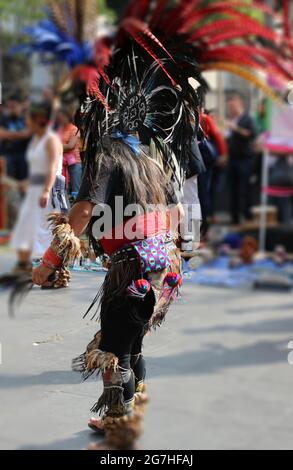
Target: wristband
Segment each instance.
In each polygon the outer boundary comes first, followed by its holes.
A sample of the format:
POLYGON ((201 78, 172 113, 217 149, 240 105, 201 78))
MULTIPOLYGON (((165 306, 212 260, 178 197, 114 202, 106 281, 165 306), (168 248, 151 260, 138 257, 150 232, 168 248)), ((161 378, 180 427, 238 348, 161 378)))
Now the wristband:
POLYGON ((62 258, 61 258, 55 253, 51 247, 49 247, 43 256, 42 262, 42 266, 43 265, 51 269, 55 269, 55 270, 61 267, 62 265, 62 258))

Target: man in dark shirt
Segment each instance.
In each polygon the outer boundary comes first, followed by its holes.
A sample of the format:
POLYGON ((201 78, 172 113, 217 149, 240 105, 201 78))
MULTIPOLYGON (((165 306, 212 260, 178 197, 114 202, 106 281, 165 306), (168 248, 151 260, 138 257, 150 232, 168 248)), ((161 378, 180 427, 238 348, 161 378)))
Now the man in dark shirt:
POLYGON ((254 121, 250 115, 246 113, 243 101, 240 95, 234 95, 229 98, 227 105, 228 109, 228 114, 230 119, 227 123, 228 133, 227 138, 229 158, 229 165, 228 169, 231 201, 231 215, 233 223, 238 224, 243 216, 248 220, 250 216, 250 190, 249 183, 252 172, 253 158, 254 157, 253 144, 257 133, 254 121))
POLYGON ((0 153, 5 156, 7 161, 7 175, 15 179, 20 182, 22 182, 28 178, 28 170, 25 156, 28 140, 29 137, 25 128, 25 121, 22 109, 22 105, 18 99, 13 96, 8 99, 6 105, 7 112, 1 117, 0 124, 0 153))

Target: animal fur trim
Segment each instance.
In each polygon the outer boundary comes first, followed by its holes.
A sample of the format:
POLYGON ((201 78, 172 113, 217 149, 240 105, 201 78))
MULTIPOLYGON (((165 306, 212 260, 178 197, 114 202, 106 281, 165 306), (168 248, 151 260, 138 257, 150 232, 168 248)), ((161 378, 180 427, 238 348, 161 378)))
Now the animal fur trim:
POLYGON ((143 414, 135 411, 133 413, 119 417, 106 417, 104 420, 105 435, 107 444, 108 444, 116 449, 132 449, 136 441, 141 435, 143 431, 143 414))
POLYGON ((52 229, 53 239, 51 245, 51 247, 56 254, 63 260, 63 265, 67 265, 71 261, 73 261, 76 257, 80 256, 80 242, 79 238, 75 236, 72 228, 69 223, 68 217, 63 214, 50 213, 48 217, 48 221, 52 229))
POLYGON ((98 331, 95 335, 93 339, 88 345, 85 352, 80 355, 72 360, 72 370, 78 372, 82 373, 83 375, 84 380, 85 380, 95 371, 87 371, 87 360, 89 353, 95 349, 99 349, 99 347, 101 339, 101 331, 98 331))
POLYGON ((55 288, 66 287, 68 288, 71 277, 70 272, 67 268, 63 267, 58 272, 57 278, 55 282, 53 284, 55 288))
POLYGON ((104 373, 107 369, 111 369, 114 371, 116 371, 118 367, 118 359, 113 353, 109 352, 105 352, 101 350, 97 349, 94 349, 88 354, 87 359, 87 370, 90 371, 94 369, 99 369, 104 373))

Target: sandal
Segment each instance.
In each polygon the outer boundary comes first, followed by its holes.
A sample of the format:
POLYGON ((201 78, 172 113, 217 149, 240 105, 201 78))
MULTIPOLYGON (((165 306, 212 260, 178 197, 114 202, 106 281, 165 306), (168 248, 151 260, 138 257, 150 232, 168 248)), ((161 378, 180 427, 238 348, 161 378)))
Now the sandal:
POLYGON ((103 418, 99 419, 92 417, 88 423, 88 427, 97 434, 104 436, 105 432, 104 428, 102 427, 97 426, 98 423, 103 423, 103 418), (93 423, 93 421, 96 421, 96 424, 93 423))

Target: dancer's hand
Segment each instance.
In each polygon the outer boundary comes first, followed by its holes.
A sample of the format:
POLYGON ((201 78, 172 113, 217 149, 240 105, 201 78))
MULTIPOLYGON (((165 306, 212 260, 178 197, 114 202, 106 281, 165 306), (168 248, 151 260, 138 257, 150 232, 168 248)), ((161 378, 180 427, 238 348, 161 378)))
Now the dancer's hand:
POLYGON ((33 270, 32 275, 32 279, 33 283, 41 286, 44 284, 45 284, 49 277, 54 271, 53 269, 48 268, 48 267, 41 264, 41 265, 34 269, 33 270))
POLYGON ((44 190, 41 195, 39 200, 39 204, 41 208, 46 208, 48 204, 50 195, 50 192, 48 190, 44 190))

